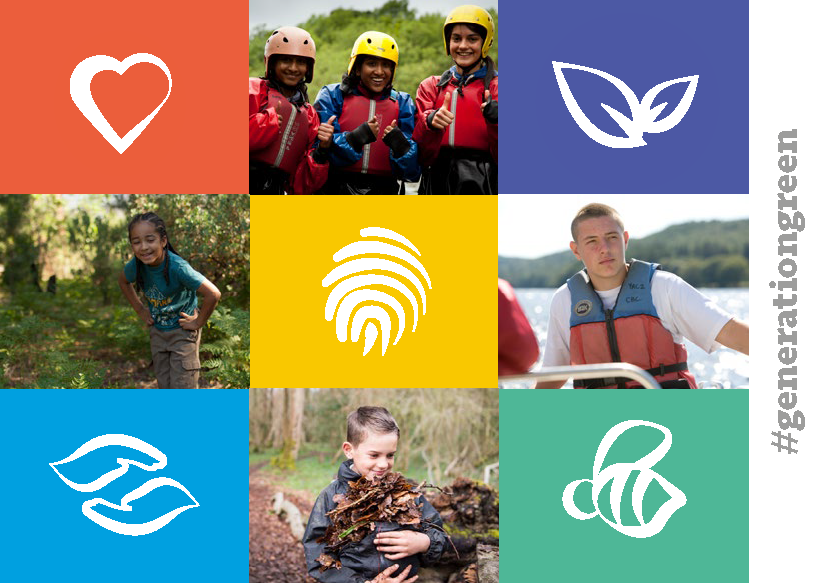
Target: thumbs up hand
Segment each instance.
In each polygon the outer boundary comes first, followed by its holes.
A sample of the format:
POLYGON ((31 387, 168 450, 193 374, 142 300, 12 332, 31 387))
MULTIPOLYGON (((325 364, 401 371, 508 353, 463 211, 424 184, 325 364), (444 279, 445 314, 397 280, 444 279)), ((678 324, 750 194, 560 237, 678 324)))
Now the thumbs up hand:
POLYGON ((369 128, 373 132, 374 138, 378 137, 379 129, 379 123, 375 115, 367 122, 369 128))
POLYGON ((318 140, 319 138, 321 148, 326 148, 330 147, 335 130, 334 123, 336 119, 336 116, 331 116, 327 122, 320 124, 318 131, 318 140))
POLYGON ((278 98, 276 98, 276 107, 274 108, 271 107, 276 114, 277 123, 278 127, 281 127, 283 122, 283 117, 278 111, 281 107, 281 100, 278 98))
POLYGON ((406 154, 412 146, 401 129, 397 127, 397 120, 395 119, 384 129, 382 141, 388 145, 394 158, 400 158, 406 154))
POLYGON ((489 90, 485 90, 484 95, 484 99, 481 105, 481 111, 486 121, 491 124, 498 124, 498 101, 493 99, 489 90))
POLYGON ((485 90, 484 94, 484 98, 482 103, 481 106, 481 111, 483 111, 486 106, 491 100, 490 90, 485 90))
POLYGON ((453 95, 450 91, 446 91, 442 105, 433 115, 430 121, 430 126, 434 129, 439 130, 443 130, 449 126, 454 120, 454 115, 451 111, 450 108, 453 95))
POLYGON ((386 126, 384 131, 383 134, 383 139, 392 131, 397 128, 397 122, 395 118, 391 123, 390 125, 386 126))

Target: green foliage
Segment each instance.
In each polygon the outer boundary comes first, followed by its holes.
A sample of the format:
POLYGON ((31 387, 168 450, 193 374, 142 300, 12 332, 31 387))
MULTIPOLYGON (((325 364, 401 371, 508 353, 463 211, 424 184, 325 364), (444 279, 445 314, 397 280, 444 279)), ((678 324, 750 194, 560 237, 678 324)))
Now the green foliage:
POLYGON ((226 388, 248 389, 250 385, 250 369, 249 365, 250 351, 249 312, 241 309, 234 309, 218 306, 211 317, 204 335, 205 340, 201 347, 202 352, 211 356, 201 363, 204 369, 209 369, 204 374, 205 378, 216 380, 226 388))
MULTIPOLYGON (((169 240, 177 251, 198 271, 204 275, 222 291, 222 303, 229 299, 244 307, 249 307, 250 240, 249 235, 250 220, 249 196, 236 194, 189 195, 181 194, 149 195, 133 195, 127 202, 127 210, 130 217, 143 212, 155 212, 165 221, 169 240)), ((124 247, 131 256, 125 232, 123 242, 124 247)))
POLYGON ((126 232, 126 224, 122 217, 114 218, 99 214, 93 216, 87 209, 79 209, 77 213, 67 220, 69 243, 85 260, 84 268, 75 271, 78 276, 85 276, 91 267, 90 279, 101 294, 101 299, 104 305, 109 305, 119 292, 117 285, 117 277, 125 258, 125 254, 118 244, 122 241, 126 232))
POLYGON ((28 347, 36 343, 47 333, 48 325, 38 317, 30 314, 24 314, 23 310, 13 309, 0 310, 0 327, 4 331, 0 335, 0 364, 5 374, 13 363, 20 361, 29 363, 32 355, 28 353, 28 347))
MULTIPOLYGON (((430 75, 439 75, 453 64, 445 53, 442 37, 442 28, 447 12, 443 14, 425 14, 417 17, 415 11, 409 8, 407 0, 391 0, 375 10, 362 11, 350 9, 336 9, 326 15, 314 15, 299 26, 309 31, 316 44, 317 52, 313 83, 309 87, 309 97, 313 100, 321 87, 327 84, 338 83, 347 69, 353 44, 358 36, 366 31, 375 30, 390 34, 400 46, 400 60, 394 83, 395 88, 414 96, 420 82, 430 75)), ((269 27, 257 27, 250 33, 249 56, 249 73, 252 78, 264 75, 263 49, 267 38, 280 23, 274 23, 269 27)), ((496 37, 489 55, 497 64, 498 47, 496 37)), ((496 30, 498 18, 496 10, 489 8, 496 30)))
POLYGON ((79 361, 63 351, 54 351, 49 353, 49 358, 39 363, 38 370, 39 374, 35 388, 54 389, 98 389, 102 388, 104 377, 104 371, 101 363, 85 359, 79 361))
MULTIPOLYGON (((747 287, 749 278, 749 229, 748 220, 694 222, 671 226, 660 232, 641 239, 631 239, 625 257, 660 263, 666 271, 674 272, 695 287, 747 287)), ((514 287, 529 288, 552 288, 561 286, 572 275, 583 268, 569 250, 532 260, 502 257, 498 257, 498 273, 500 277, 509 281, 514 287)))
POLYGON ((128 305, 113 305, 110 317, 96 323, 100 328, 100 332, 97 336, 96 347, 102 349, 108 346, 115 346, 121 358, 134 361, 142 359, 151 359, 151 355, 148 332, 146 328, 138 319, 133 309, 128 305))
POLYGON ((13 291, 29 287, 33 288, 38 285, 43 262, 49 245, 59 241, 59 217, 62 213, 62 201, 59 195, 25 194, 0 195, 0 262, 4 267, 2 278, 2 284, 13 291))

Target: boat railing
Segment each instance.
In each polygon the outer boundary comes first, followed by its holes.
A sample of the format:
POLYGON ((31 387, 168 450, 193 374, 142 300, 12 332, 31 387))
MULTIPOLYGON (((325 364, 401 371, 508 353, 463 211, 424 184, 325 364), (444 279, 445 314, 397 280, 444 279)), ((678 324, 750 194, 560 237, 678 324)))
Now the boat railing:
POLYGON ((597 364, 542 368, 531 372, 517 375, 507 375, 499 377, 499 384, 515 382, 565 381, 571 378, 578 379, 613 378, 627 378, 637 382, 647 389, 657 389, 661 388, 653 376, 643 369, 628 363, 607 363, 605 364, 597 364))

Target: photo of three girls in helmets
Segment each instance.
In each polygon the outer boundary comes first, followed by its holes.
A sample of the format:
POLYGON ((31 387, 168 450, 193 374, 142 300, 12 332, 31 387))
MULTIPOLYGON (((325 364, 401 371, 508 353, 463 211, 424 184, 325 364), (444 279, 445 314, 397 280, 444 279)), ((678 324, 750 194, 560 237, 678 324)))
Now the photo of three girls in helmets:
POLYGON ((274 31, 266 41, 264 53, 266 71, 262 78, 249 78, 250 153, 250 194, 406 194, 418 183, 417 194, 497 194, 498 100, 498 74, 489 52, 495 40, 495 21, 487 10, 475 5, 462 5, 450 11, 442 27, 443 48, 454 64, 442 74, 429 76, 420 83, 415 97, 394 88, 400 62, 401 49, 392 35, 372 29, 357 36, 342 81, 321 87, 312 105, 307 92, 316 67, 316 45, 310 33, 302 28, 285 26, 274 31))

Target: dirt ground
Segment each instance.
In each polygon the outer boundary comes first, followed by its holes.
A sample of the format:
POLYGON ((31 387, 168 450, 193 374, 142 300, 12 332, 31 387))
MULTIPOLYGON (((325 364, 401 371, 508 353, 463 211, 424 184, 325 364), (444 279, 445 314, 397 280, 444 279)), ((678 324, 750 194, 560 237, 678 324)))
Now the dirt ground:
MULTIPOLYGON (((249 489, 249 583, 314 583, 314 579, 307 576, 304 554, 301 542, 294 539, 287 524, 272 513, 273 497, 277 489, 271 478, 257 471, 260 466, 250 467, 249 489)), ((312 508, 312 502, 291 490, 279 489, 285 493, 285 498, 291 501, 305 514, 309 514, 312 508)))

